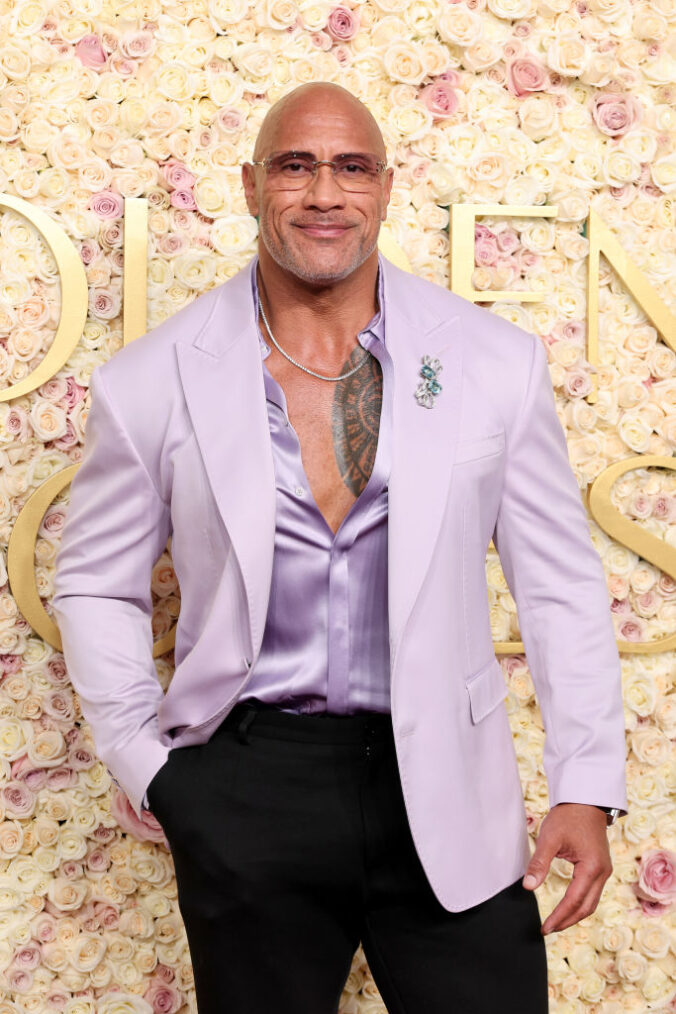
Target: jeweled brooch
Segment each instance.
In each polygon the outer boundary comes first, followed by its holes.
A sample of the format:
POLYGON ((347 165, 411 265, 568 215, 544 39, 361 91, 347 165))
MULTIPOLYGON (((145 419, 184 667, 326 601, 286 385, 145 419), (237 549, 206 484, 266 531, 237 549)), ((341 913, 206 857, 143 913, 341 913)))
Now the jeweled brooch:
POLYGON ((423 355, 422 360, 423 365, 420 370, 420 374, 423 378, 420 382, 415 392, 415 396, 419 404, 427 408, 432 408, 435 402, 435 398, 442 391, 442 386, 437 379, 438 375, 442 368, 442 364, 438 358, 433 358, 429 355, 423 355))

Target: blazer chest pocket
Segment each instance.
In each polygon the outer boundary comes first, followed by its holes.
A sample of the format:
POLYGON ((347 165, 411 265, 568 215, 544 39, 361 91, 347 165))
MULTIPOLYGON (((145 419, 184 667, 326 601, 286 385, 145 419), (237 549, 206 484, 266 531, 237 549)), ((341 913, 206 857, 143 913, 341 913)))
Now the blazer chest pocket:
POLYGON ((455 465, 468 461, 472 461, 499 453, 505 447, 505 439, 504 430, 483 436, 472 437, 459 440, 456 446, 455 465))
POLYGON ((506 698, 508 691, 499 661, 495 658, 464 681, 468 692, 472 723, 476 724, 489 714, 502 701, 506 698))

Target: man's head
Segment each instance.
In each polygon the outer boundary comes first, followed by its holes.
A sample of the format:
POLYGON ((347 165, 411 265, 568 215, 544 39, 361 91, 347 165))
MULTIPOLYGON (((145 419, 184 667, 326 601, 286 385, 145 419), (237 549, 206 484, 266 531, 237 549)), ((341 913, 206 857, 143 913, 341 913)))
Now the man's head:
MULTIPOLYGON (((245 163, 241 172, 249 211, 259 218, 259 255, 262 263, 268 255, 283 269, 311 284, 332 284, 352 274, 375 251, 381 222, 385 219, 392 183, 393 169, 382 171, 361 191, 344 190, 334 177, 331 166, 322 165, 301 189, 282 189, 264 166, 245 163)), ((343 154, 365 154, 386 162, 385 145, 376 121, 363 103, 339 85, 327 82, 315 82, 299 86, 272 106, 263 121, 254 149, 253 162, 285 152, 308 152, 317 160, 332 160, 343 154)), ((355 168, 348 166, 346 176, 355 168)))

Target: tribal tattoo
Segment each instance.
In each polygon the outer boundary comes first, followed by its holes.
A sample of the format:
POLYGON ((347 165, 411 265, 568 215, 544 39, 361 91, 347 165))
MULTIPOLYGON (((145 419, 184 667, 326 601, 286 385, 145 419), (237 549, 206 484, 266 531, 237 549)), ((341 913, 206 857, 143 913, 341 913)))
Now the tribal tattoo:
MULTIPOLYGON (((351 376, 337 383, 332 409, 332 432, 335 457, 342 479, 355 497, 359 496, 366 485, 372 472, 377 446, 382 400, 382 369, 379 362, 373 355, 370 360, 351 376)), ((341 368, 340 372, 355 366, 363 356, 363 348, 359 347, 353 351, 348 360, 341 368)))

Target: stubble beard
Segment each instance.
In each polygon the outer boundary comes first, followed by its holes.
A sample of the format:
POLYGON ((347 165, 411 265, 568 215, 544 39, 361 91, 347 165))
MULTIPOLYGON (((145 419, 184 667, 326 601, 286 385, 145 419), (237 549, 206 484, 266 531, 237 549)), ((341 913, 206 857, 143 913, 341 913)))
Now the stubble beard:
POLYGON ((267 226, 266 220, 261 216, 259 220, 259 233, 267 251, 277 264, 285 270, 304 281, 313 284, 329 284, 340 281, 352 274, 364 263, 377 247, 377 234, 372 244, 365 248, 362 243, 348 264, 340 271, 323 272, 310 264, 288 246, 279 243, 278 238, 272 235, 267 226))

